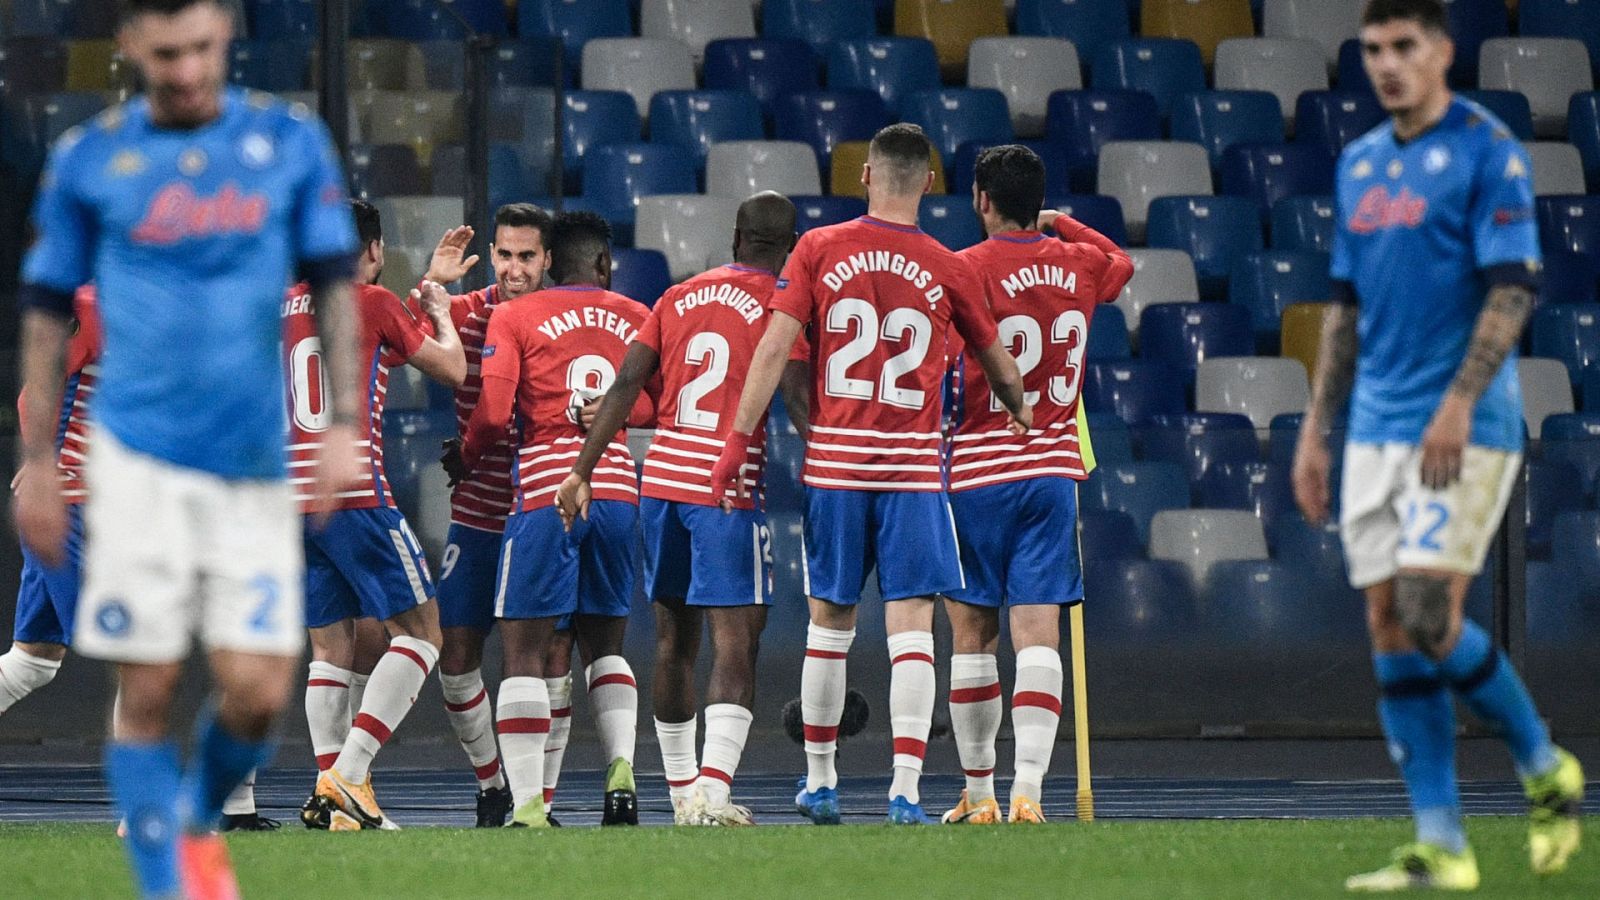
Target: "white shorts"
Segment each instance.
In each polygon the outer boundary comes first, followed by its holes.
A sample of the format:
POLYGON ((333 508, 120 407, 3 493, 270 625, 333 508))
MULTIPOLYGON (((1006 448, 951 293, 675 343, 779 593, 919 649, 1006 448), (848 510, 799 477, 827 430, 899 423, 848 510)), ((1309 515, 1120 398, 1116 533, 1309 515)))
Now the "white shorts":
POLYGON ((1341 535, 1351 584, 1360 590, 1393 578, 1399 569, 1427 569, 1476 576, 1481 570, 1489 544, 1499 527, 1521 467, 1521 454, 1469 445, 1464 450, 1460 479, 1440 492, 1421 484, 1421 448, 1415 444, 1391 443, 1381 445, 1351 442, 1346 446, 1341 496, 1341 535))
POLYGON ((303 645, 304 581, 301 519, 286 481, 231 480, 131 451, 100 428, 85 465, 89 494, 85 507, 86 547, 84 580, 73 648, 88 657, 131 663, 168 663, 186 659, 195 633, 207 649, 297 657, 303 645))

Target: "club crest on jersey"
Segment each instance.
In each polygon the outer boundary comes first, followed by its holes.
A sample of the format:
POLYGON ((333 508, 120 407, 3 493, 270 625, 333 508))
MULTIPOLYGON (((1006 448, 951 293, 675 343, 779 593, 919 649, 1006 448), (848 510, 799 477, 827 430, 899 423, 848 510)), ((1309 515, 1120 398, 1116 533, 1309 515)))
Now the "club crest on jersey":
POLYGON ((144 156, 136 151, 129 149, 120 152, 114 155, 109 165, 110 174, 117 177, 128 177, 142 173, 146 168, 147 164, 144 156))
POLYGON ((215 196, 199 198, 188 183, 174 182, 165 186, 153 197, 143 219, 132 229, 131 238, 138 243, 162 245, 171 244, 187 238, 210 237, 226 234, 252 234, 260 231, 267 217, 268 201, 262 193, 242 194, 233 182, 226 183, 215 196))
POLYGON ((481 358, 486 359, 494 356, 497 351, 497 345, 485 345, 481 352, 481 358))
POLYGON ((181 173, 190 177, 196 177, 204 172, 208 163, 207 155, 199 148, 189 148, 179 155, 178 166, 181 173))
POLYGON ((252 133, 245 136, 239 145, 239 157, 242 164, 253 169, 261 169, 271 164, 274 157, 274 151, 272 143, 264 135, 257 133, 252 133))
POLYGON ((1368 234, 1391 227, 1416 227, 1422 222, 1427 210, 1427 200, 1414 194, 1407 188, 1402 188, 1398 195, 1391 197, 1387 187, 1381 184, 1372 186, 1362 197, 1349 221, 1349 229, 1358 234, 1368 234))
POLYGON ((1357 162, 1352 169, 1350 174, 1351 178, 1358 180, 1368 178, 1372 174, 1373 166, 1369 160, 1364 159, 1357 162))
POLYGON ((1397 159, 1392 161, 1388 164, 1386 172, 1389 178, 1396 179, 1400 177, 1404 170, 1403 163, 1397 159))
POLYGON ((1423 169, 1430 174, 1438 174, 1448 165, 1450 158, 1448 151, 1442 146, 1434 146, 1426 152, 1423 162, 1423 169))

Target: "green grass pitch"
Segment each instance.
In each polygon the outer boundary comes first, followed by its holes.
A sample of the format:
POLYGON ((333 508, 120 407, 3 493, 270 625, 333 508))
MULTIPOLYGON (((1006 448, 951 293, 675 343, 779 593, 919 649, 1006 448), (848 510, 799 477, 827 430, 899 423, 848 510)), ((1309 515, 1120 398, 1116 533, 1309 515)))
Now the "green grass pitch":
MULTIPOLYGON (((481 831, 418 828, 396 833, 325 834, 287 828, 277 833, 232 835, 229 840, 245 898, 450 898, 523 897, 776 898, 863 897, 1299 898, 1342 896, 1342 878, 1385 863, 1389 850, 1409 837, 1408 821, 1368 820, 1252 821, 1066 822, 1039 827, 765 827, 733 831, 663 828, 481 831)), ((22 899, 132 896, 120 846, 109 825, 0 825, 0 895, 22 899)), ((1586 822, 1586 849, 1563 875, 1541 881, 1529 873, 1523 848, 1524 822, 1515 818, 1472 818, 1468 825, 1484 881, 1477 896, 1515 898, 1600 898, 1600 837, 1586 822)))

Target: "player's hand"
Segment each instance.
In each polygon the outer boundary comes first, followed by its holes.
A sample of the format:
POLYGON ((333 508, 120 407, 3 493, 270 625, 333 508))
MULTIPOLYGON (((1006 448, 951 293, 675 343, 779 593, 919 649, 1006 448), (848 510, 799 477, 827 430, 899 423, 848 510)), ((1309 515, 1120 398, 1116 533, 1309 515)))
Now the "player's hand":
POLYGON ((1020 436, 1026 434, 1031 430, 1033 421, 1033 406, 1025 404, 1019 413, 1008 413, 1008 429, 1012 434, 1020 436))
POLYGON ((480 259, 477 255, 465 256, 476 232, 469 226, 463 225, 451 229, 444 234, 433 253, 425 280, 441 284, 454 282, 465 276, 480 259))
POLYGON ((325 523, 337 504, 336 494, 347 489, 360 475, 359 452, 355 446, 359 438, 357 428, 352 424, 334 424, 323 433, 321 446, 317 451, 314 468, 312 511, 312 524, 318 528, 325 523))
POLYGON ((1472 405, 1453 392, 1448 391, 1422 436, 1421 480, 1423 485, 1433 490, 1443 490, 1458 480, 1461 473, 1463 453, 1470 436, 1472 420, 1472 405))
POLYGON ((748 461, 748 452, 752 435, 731 430, 724 436, 724 446, 711 472, 711 492, 725 513, 733 508, 733 503, 728 496, 730 489, 738 500, 748 497, 744 481, 744 468, 748 461))
POLYGON ((592 488, 589 482, 574 472, 568 475, 559 487, 556 496, 556 505, 566 531, 571 531, 574 521, 580 517, 587 522, 592 494, 592 488))
POLYGON ((439 282, 424 279, 417 288, 410 290, 410 297, 429 318, 438 318, 448 316, 450 307, 450 297, 447 291, 439 282))
POLYGON ((1330 488, 1331 456, 1320 428, 1302 428, 1297 443, 1292 466, 1292 485, 1296 504, 1306 521, 1313 526, 1320 526, 1328 517, 1330 505, 1330 488))
POLYGON ((69 521, 66 507, 52 464, 24 464, 13 479, 13 513, 18 535, 23 545, 48 566, 55 567, 65 563, 69 521))
POLYGON ((462 451, 462 441, 458 438, 451 438, 442 443, 443 452, 440 458, 440 463, 446 472, 449 479, 448 485, 453 488, 465 480, 471 474, 467 468, 462 451))
POLYGON ((1046 208, 1041 210, 1036 221, 1036 228, 1042 232, 1051 228, 1057 219, 1063 215, 1060 211, 1046 208))
POLYGON ((597 416, 601 403, 601 399, 595 399, 590 401, 582 407, 579 413, 579 425, 586 432, 590 430, 597 416))

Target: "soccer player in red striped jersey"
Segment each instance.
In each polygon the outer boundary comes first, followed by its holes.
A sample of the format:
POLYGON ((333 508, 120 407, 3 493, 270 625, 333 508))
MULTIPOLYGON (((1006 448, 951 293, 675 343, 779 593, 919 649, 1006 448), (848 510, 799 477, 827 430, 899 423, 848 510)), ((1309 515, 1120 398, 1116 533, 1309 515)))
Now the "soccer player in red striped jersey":
MULTIPOLYGON (((735 415, 743 379, 770 318, 766 307, 794 238, 795 206, 779 193, 765 192, 746 200, 739 208, 733 240, 734 263, 707 271, 671 288, 659 299, 626 355, 616 381, 604 397, 581 454, 558 492, 557 502, 568 528, 588 515, 593 473, 648 382, 660 373, 658 424, 642 470, 640 512, 644 532, 646 595, 655 602, 658 643, 651 705, 677 824, 752 825, 750 811, 731 802, 731 785, 751 726, 757 651, 771 598, 771 544, 765 513, 751 492, 724 515, 711 491, 710 475, 724 424, 735 415), (706 620, 710 620, 714 653, 707 693, 704 763, 696 765, 695 663, 706 620)), ((749 448, 746 487, 760 488, 765 431, 759 426, 749 448)), ((788 366, 785 388, 804 378, 804 361, 788 366)), ((804 398, 790 408, 804 413, 804 398)))
MULTIPOLYGON (((566 533, 555 505, 555 493, 584 443, 583 410, 610 388, 628 346, 648 316, 645 306, 606 289, 610 280, 609 225, 591 212, 558 214, 552 225, 550 274, 557 286, 502 304, 491 319, 482 354, 482 392, 457 454, 445 462, 454 479, 466 477, 485 464, 484 453, 511 428, 516 440, 516 504, 505 525, 494 609, 506 651, 497 706, 497 729, 514 804, 512 826, 544 827, 549 824, 543 796, 543 759, 551 718, 545 663, 561 617, 571 616, 603 749, 609 762, 602 824, 637 824, 637 800, 632 767, 637 709, 636 682, 620 651, 634 587, 639 491, 633 459, 621 431, 608 443, 603 463, 597 470, 589 519, 566 533)), ((631 418, 642 425, 652 421, 654 410, 645 396, 631 418)))
POLYGON ((943 483, 940 423, 947 332, 951 326, 970 345, 1019 432, 1032 422, 1015 362, 1000 343, 979 282, 964 262, 916 227, 919 200, 931 185, 930 143, 914 124, 883 128, 872 140, 861 178, 868 191, 868 216, 802 235, 775 287, 772 320, 757 350, 712 477, 713 493, 745 489, 738 475, 747 462, 747 450, 802 328, 811 327, 812 398, 805 466, 804 573, 811 615, 801 689, 808 773, 795 802, 799 812, 820 825, 839 822, 835 744, 845 697, 845 659, 854 637, 856 609, 868 573, 876 566, 892 664, 890 707, 895 756, 887 819, 894 823, 926 823, 917 789, 934 705, 933 596, 964 586, 953 521, 943 483))
MULTIPOLYGON (((385 262, 379 212, 365 201, 353 200, 352 207, 362 249, 357 265, 358 344, 368 372, 359 421, 366 424, 357 444, 364 464, 362 477, 334 494, 335 511, 317 515, 309 477, 290 477, 306 518, 306 620, 313 652, 306 692, 307 718, 320 772, 314 793, 301 812, 307 827, 334 827, 336 810, 340 826, 393 827, 376 803, 368 776, 373 758, 407 714, 436 662, 442 640, 433 585, 420 544, 393 501, 383 467, 382 422, 390 368, 410 364, 444 384, 458 386, 466 375, 466 361, 449 313, 449 297, 440 285, 426 281, 414 296, 429 321, 425 326, 394 294, 376 284, 385 262), (382 621, 393 638, 374 668, 353 724, 349 717, 349 688, 354 676, 356 620, 364 616, 382 621)), ((321 345, 310 291, 301 285, 290 290, 284 304, 284 351, 288 377, 290 470, 304 468, 320 453, 330 420, 321 345)))
POLYGON ((1012 823, 1045 821, 1039 802, 1061 712, 1060 608, 1083 600, 1082 575, 1077 542, 1077 482, 1087 476, 1079 452, 1077 413, 1088 330, 1097 305, 1114 300, 1133 273, 1131 258, 1107 238, 1052 210, 1041 217, 1045 180, 1044 165, 1034 152, 1017 144, 987 149, 978 157, 973 188, 975 207, 989 239, 960 253, 984 283, 1002 344, 1016 356, 1027 400, 1034 408, 1033 428, 1024 436, 1014 434, 970 347, 952 362, 960 397, 950 459, 949 486, 967 585, 944 594, 954 636, 950 701, 952 724, 967 784, 958 805, 944 815, 944 821, 986 825, 1001 821, 994 790, 995 740, 1003 716, 996 658, 1001 606, 1009 607, 1011 643, 1016 653, 1016 684, 1012 700, 1016 763, 1008 816, 1012 823), (1061 241, 1033 228, 1041 219, 1051 222, 1061 241))

